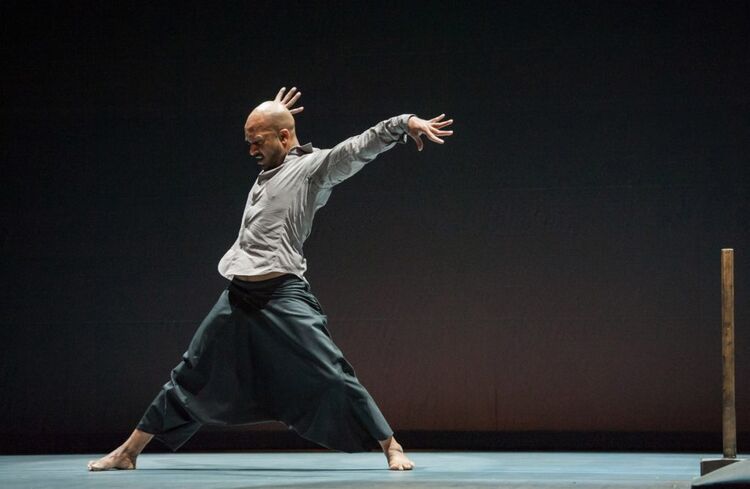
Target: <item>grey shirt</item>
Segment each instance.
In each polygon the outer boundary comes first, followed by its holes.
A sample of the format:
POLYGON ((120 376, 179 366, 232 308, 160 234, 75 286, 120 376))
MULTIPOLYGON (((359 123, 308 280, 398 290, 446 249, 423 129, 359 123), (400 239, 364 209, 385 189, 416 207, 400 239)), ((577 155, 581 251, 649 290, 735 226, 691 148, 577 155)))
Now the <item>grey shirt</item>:
POLYGON ((237 239, 220 261, 218 267, 220 274, 230 280, 236 275, 252 276, 275 272, 286 272, 304 278, 306 263, 303 253, 303 243, 310 233, 314 215, 327 201, 334 186, 358 172, 367 163, 399 141, 405 142, 408 120, 412 114, 404 114, 381 122, 359 135, 349 138, 330 149, 313 148, 310 143, 292 148, 281 165, 273 169, 261 171, 249 193, 237 239))

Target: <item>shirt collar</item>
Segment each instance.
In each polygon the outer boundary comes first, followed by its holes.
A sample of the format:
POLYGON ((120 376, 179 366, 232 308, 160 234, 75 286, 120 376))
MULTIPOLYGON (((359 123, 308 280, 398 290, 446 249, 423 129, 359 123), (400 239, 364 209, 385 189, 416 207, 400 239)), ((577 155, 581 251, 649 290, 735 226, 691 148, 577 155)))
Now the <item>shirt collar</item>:
POLYGON ((311 142, 301 146, 296 146, 291 148, 281 165, 269 170, 262 170, 258 175, 258 180, 262 182, 270 178, 274 175, 280 171, 280 170, 289 159, 290 155, 301 156, 307 154, 312 153, 314 149, 311 142))
POLYGON ((296 146, 292 148, 289 152, 290 154, 294 154, 298 156, 300 156, 303 154, 307 154, 312 153, 313 149, 312 143, 307 143, 301 146, 296 146))

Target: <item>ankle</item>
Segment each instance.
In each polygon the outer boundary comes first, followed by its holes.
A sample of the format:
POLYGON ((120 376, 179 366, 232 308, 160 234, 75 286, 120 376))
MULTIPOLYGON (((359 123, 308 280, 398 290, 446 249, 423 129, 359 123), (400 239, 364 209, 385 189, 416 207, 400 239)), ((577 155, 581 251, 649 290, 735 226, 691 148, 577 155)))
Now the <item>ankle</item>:
POLYGON ((388 452, 395 451, 403 453, 403 448, 400 444, 396 443, 392 443, 388 446, 387 450, 388 452))
POLYGON ((388 439, 380 442, 382 450, 386 453, 390 451, 397 451, 404 452, 402 447, 393 436, 388 439))
POLYGON ((123 457, 127 458, 133 461, 137 458, 141 451, 125 445, 119 447, 115 452, 116 456, 123 457))

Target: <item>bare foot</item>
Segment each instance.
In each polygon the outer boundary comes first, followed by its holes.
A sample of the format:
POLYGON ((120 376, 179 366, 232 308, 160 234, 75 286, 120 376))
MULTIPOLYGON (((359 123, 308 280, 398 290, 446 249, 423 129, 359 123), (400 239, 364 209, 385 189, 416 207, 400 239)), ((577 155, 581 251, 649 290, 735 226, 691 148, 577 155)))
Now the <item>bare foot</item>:
POLYGON ((98 460, 89 461, 87 466, 89 471, 125 470, 132 470, 136 468, 136 458, 119 449, 114 450, 114 451, 98 460))
POLYGON ((96 461, 89 461, 87 466, 89 471, 126 470, 132 470, 136 468, 136 460, 138 456, 154 436, 136 428, 125 442, 120 446, 107 455, 96 461))
POLYGON ((404 454, 402 446, 393 438, 392 438, 384 443, 380 442, 383 447, 384 453, 386 456, 389 469, 396 471, 412 470, 416 465, 404 454))

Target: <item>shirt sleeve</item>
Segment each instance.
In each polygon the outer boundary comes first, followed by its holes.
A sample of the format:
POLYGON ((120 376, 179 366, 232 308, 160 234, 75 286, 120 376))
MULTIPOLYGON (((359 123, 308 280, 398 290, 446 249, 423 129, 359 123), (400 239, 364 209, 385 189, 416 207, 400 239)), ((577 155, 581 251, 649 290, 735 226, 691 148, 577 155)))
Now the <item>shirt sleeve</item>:
POLYGON ((329 150, 312 170, 311 177, 320 187, 332 187, 350 177, 362 169, 364 165, 381 153, 391 148, 398 142, 405 143, 406 137, 408 120, 414 114, 403 114, 383 121, 357 136, 350 137, 329 150))

